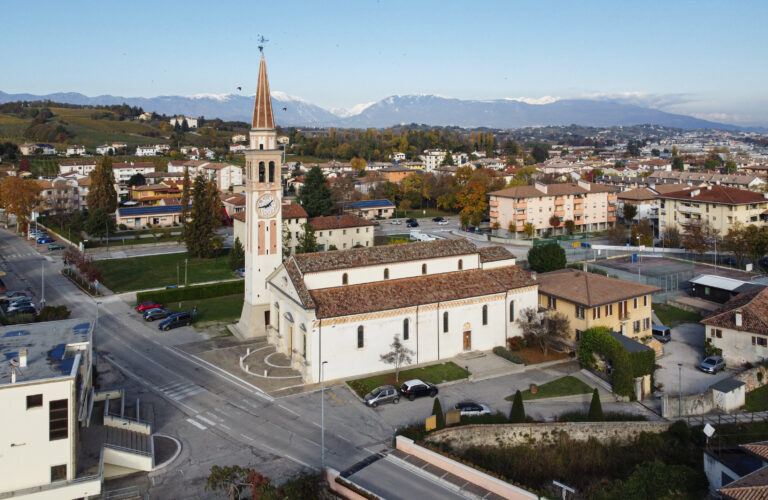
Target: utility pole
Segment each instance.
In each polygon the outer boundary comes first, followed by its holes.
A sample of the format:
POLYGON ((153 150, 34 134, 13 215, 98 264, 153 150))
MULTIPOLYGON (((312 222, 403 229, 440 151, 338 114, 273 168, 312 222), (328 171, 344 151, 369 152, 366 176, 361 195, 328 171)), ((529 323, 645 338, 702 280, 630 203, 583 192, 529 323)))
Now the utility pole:
POLYGON ((41 310, 45 305, 45 280, 44 276, 45 266, 45 260, 43 260, 41 264, 42 274, 41 273, 42 281, 42 297, 40 303, 41 310))
POLYGON ((678 362, 679 374, 679 414, 679 418, 682 418, 682 393, 681 382, 682 374, 681 376, 682 368, 682 364, 678 362))
POLYGON ((109 256, 109 235, 108 231, 109 227, 108 220, 106 223, 106 237, 107 253, 109 256))
POLYGON ((325 469, 325 441, 324 436, 325 434, 324 419, 324 368, 328 361, 322 361, 321 366, 321 473, 323 473, 325 469))
POLYGON ((188 284, 188 259, 185 259, 185 288, 188 284))

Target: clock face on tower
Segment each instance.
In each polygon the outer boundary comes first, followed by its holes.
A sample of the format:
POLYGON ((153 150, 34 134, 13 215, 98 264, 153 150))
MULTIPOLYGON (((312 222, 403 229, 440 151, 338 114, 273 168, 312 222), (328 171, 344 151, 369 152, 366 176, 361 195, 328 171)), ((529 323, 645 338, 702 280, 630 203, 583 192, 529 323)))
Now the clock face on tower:
POLYGON ((270 193, 267 193, 258 198, 257 203, 257 211, 260 217, 265 218, 271 218, 275 216, 279 208, 277 205, 277 200, 274 195, 270 193))

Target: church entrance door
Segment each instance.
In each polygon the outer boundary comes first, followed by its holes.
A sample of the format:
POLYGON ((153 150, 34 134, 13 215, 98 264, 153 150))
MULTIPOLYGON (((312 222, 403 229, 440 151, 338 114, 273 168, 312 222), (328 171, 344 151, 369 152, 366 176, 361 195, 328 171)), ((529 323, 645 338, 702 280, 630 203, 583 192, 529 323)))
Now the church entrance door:
POLYGON ((471 350, 471 331, 464 331, 463 334, 463 351, 467 351, 471 350))

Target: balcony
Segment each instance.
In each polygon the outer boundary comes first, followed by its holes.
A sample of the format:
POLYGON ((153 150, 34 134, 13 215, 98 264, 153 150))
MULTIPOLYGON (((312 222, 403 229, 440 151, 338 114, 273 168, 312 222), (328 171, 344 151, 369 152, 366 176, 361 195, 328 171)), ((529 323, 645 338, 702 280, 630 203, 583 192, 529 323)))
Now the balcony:
POLYGON ((697 207, 689 206, 678 206, 678 211, 682 213, 690 213, 699 214, 701 213, 701 209, 697 207))
POLYGON ((565 204, 565 199, 555 199, 554 204, 556 206, 561 206, 565 204))
POLYGON ((495 211, 490 211, 489 213, 489 217, 493 219, 497 219, 499 217, 499 213, 495 211))
POLYGON ((555 210, 554 215, 558 217, 565 217, 565 211, 563 210, 555 210))
POLYGON ((574 216, 583 215, 584 213, 584 212, 583 208, 575 208, 573 212, 574 216))
POLYGON ((608 217, 607 220, 607 222, 616 222, 616 217, 608 217))
POLYGON ((517 221, 525 221, 527 218, 527 214, 523 213, 521 214, 515 214, 514 219, 517 221))
POLYGON ((514 204, 515 209, 527 209, 527 202, 520 202, 514 204))
POLYGON ((498 207, 499 205, 499 204, 498 200, 491 198, 491 200, 489 202, 489 206, 492 207, 498 207))

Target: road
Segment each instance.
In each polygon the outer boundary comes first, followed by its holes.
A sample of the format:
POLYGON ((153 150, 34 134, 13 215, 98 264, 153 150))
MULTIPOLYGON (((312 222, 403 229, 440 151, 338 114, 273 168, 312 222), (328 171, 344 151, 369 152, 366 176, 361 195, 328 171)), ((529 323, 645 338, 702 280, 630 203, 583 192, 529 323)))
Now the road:
MULTIPOLYGON (((190 341, 197 334, 191 329, 170 334, 157 332, 156 325, 144 323, 124 299, 115 295, 101 298, 99 306, 58 273, 62 266, 60 256, 39 255, 34 246, 6 231, 0 231, 0 253, 9 288, 22 288, 42 298, 42 268, 46 273, 45 296, 48 304, 66 304, 73 312, 72 317, 93 318, 99 312, 94 335, 94 347, 98 355, 108 360, 131 381, 152 391, 178 410, 173 425, 163 422, 163 427, 172 429, 177 426, 194 427, 194 432, 186 432, 184 446, 204 451, 213 446, 258 450, 257 455, 277 455, 308 469, 320 469, 320 394, 275 400, 247 382, 176 348, 173 344, 190 341)), ((326 465, 344 471, 389 448, 393 430, 387 426, 368 421, 361 414, 354 412, 355 425, 350 425, 346 412, 333 406, 329 392, 326 396, 326 465)), ((367 488, 384 498, 401 498, 402 492, 408 492, 408 498, 441 499, 465 498, 440 483, 433 483, 395 461, 378 460, 359 472, 367 488)), ((178 480, 178 492, 182 491, 188 476, 178 480)), ((165 492, 174 485, 165 484, 165 492)))

